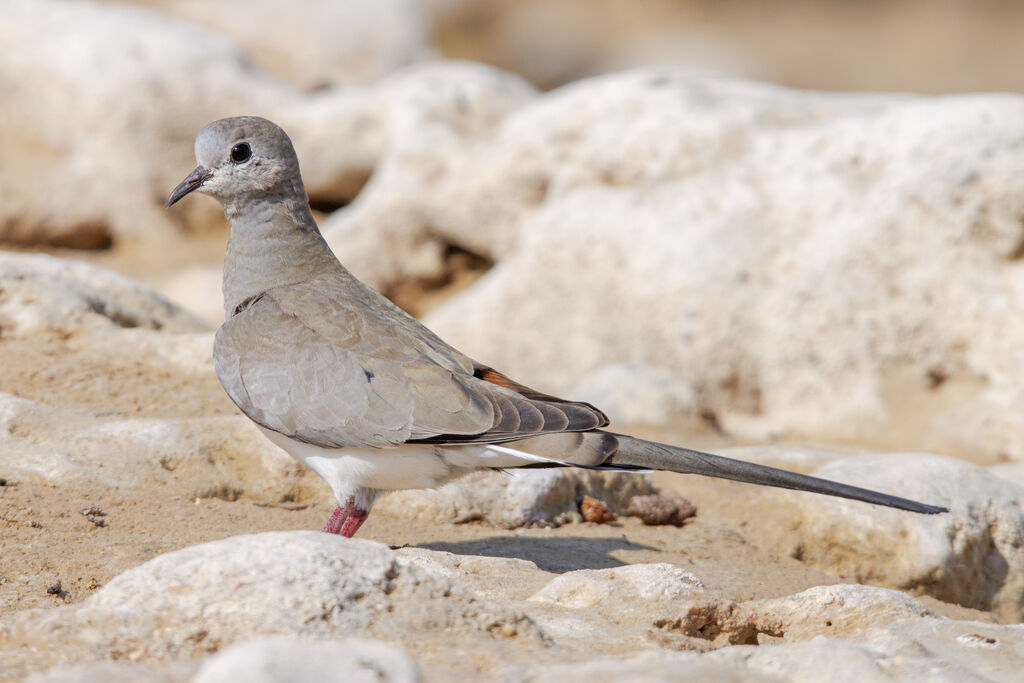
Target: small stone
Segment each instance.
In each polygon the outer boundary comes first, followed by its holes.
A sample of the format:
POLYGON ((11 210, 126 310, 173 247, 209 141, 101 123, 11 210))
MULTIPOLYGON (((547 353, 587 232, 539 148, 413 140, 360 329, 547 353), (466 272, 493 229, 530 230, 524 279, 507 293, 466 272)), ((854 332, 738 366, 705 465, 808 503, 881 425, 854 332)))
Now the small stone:
POLYGON ((590 496, 583 496, 580 505, 580 512, 584 521, 598 524, 615 522, 617 518, 608 508, 604 502, 590 496))
POLYGON ((93 504, 80 510, 80 514, 86 517, 86 519, 98 527, 103 527, 106 525, 105 520, 101 519, 107 515, 98 505, 93 504))
POLYGON ((57 581, 46 589, 47 594, 54 595, 59 595, 62 591, 62 585, 60 581, 57 581))
POLYGON ((658 495, 648 495, 644 496, 635 496, 629 501, 628 513, 641 519, 645 525, 665 525, 670 524, 678 527, 682 526, 685 520, 695 515, 697 511, 695 506, 687 499, 680 497, 669 497, 658 495))

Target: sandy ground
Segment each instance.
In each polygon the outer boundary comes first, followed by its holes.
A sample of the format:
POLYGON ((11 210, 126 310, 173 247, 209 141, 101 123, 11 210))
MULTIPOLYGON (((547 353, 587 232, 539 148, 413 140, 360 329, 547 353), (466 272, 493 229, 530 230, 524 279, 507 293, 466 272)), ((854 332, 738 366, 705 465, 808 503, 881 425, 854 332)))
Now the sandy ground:
MULTIPOLYGON (((188 495, 195 483, 184 480, 180 484, 139 493, 101 485, 57 487, 43 483, 6 481, 0 488, 0 612, 79 602, 118 574, 165 552, 234 535, 266 531, 320 528, 333 507, 326 499, 296 504, 274 505, 248 500, 197 499, 188 495), (81 512, 95 505, 102 513, 99 527, 81 512)), ((670 562, 700 575, 711 591, 738 600, 784 596, 815 586, 842 582, 842 578, 821 573, 792 558, 779 556, 750 544, 742 535, 742 509, 729 504, 743 493, 743 485, 703 481, 698 478, 662 474, 655 481, 666 488, 687 490, 698 504, 698 516, 683 527, 648 527, 630 517, 611 524, 572 524, 557 528, 502 530, 476 523, 458 525, 419 522, 373 514, 358 535, 396 547, 415 546, 460 554, 520 558, 535 562, 542 571, 556 574, 579 569, 605 568, 637 563, 670 562)), ((991 614, 945 604, 926 597, 921 599, 938 613, 953 617, 995 621, 991 614)), ((552 577, 541 573, 535 585, 514 587, 525 598, 552 577)))

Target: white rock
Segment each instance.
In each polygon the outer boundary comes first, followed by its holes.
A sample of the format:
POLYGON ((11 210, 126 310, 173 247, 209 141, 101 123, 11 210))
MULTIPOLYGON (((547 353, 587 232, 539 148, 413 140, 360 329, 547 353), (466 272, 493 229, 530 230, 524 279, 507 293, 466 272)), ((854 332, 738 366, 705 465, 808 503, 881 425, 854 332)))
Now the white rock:
POLYGON ((928 619, 905 621, 843 640, 820 638, 798 643, 787 643, 756 647, 745 646, 728 648, 709 654, 706 658, 716 662, 741 664, 753 673, 775 676, 787 681, 806 682, 825 680, 891 681, 902 680, 972 681, 987 680, 1007 682, 1017 680, 1024 660, 1024 628, 964 621, 928 619))
POLYGON ((290 683, 304 681, 318 681, 324 683, 414 683, 419 680, 415 664, 402 650, 381 642, 356 639, 314 642, 279 636, 267 636, 237 643, 205 660, 196 676, 192 679, 193 683, 225 683, 229 681, 244 681, 248 683, 290 683))
POLYGON ((83 262, 37 254, 0 253, 0 329, 5 337, 27 337, 39 334, 71 335, 86 330, 105 330, 113 327, 158 330, 172 333, 197 332, 209 329, 203 321, 175 305, 153 290, 121 275, 83 262))
MULTIPOLYGON (((757 646, 737 646, 723 649, 706 655, 706 659, 721 665, 731 664, 744 672, 790 683, 809 683, 813 681, 834 680, 863 681, 867 683, 880 683, 893 681, 886 668, 871 651, 847 641, 823 638, 817 638, 811 641, 757 646)), ((914 665, 904 667, 918 676, 925 676, 934 668, 934 662, 925 657, 918 657, 914 665)))
MULTIPOLYGON (((81 604, 62 609, 21 611, 0 620, 0 653, 11 672, 45 668, 47 663, 83 663, 121 655, 131 660, 194 657, 258 635, 275 635, 320 639, 355 635, 399 641, 416 648, 424 632, 439 628, 469 647, 474 639, 517 638, 537 645, 543 642, 544 636, 530 619, 517 610, 476 598, 443 576, 398 561, 394 553, 382 544, 314 532, 272 532, 228 538, 166 554, 119 575, 81 604), (62 645, 51 651, 25 646, 44 638, 62 645)), ((396 662, 398 681, 405 668, 396 662)))
POLYGON ((866 632, 854 640, 873 653, 894 678, 908 680, 927 670, 946 672, 947 680, 970 680, 1017 681, 1024 662, 1024 624, 1003 625, 957 620, 928 620, 904 622, 866 632))
POLYGON ((832 637, 865 631, 871 627, 888 625, 898 621, 935 615, 919 602, 898 591, 869 586, 853 585, 831 585, 812 588, 792 596, 743 602, 740 606, 741 615, 755 624, 758 632, 790 641, 813 638, 823 635, 832 637))
POLYGON ((600 367, 584 375, 574 386, 570 393, 575 399, 598 405, 613 422, 659 424, 669 422, 680 415, 697 413, 697 399, 693 389, 668 369, 640 364, 616 363, 600 367))
POLYGON ((591 607, 607 601, 615 594, 617 604, 624 600, 632 599, 644 601, 661 602, 706 595, 707 591, 702 581, 691 573, 670 563, 630 565, 607 569, 574 571, 560 575, 531 597, 531 601, 557 604, 573 608, 591 607))
POLYGON ((327 491, 294 460, 267 442, 249 421, 241 416, 177 419, 134 418, 113 419, 53 408, 44 404, 0 393, 0 470, 14 478, 37 477, 56 485, 78 482, 98 481, 110 486, 136 489, 169 484, 191 487, 183 494, 196 497, 249 498, 279 502, 293 496, 297 487, 312 487, 313 496, 327 491))
POLYGON ((277 502, 296 493, 319 495, 324 487, 294 460, 270 444, 224 395, 212 369, 212 337, 209 326, 145 286, 104 269, 76 261, 32 254, 0 254, 0 331, 5 343, 4 389, 0 394, 0 469, 7 476, 41 478, 55 485, 94 481, 115 487, 142 488, 171 484, 185 487, 185 496, 236 498, 243 495, 277 502))
POLYGON ((509 679, 524 683, 676 683, 680 681, 712 681, 726 683, 778 683, 781 679, 776 677, 759 675, 729 663, 719 663, 693 653, 645 653, 634 657, 607 657, 583 663, 562 664, 548 667, 537 667, 532 670, 520 673, 509 679))
POLYGON ((197 667, 195 663, 188 661, 139 663, 120 661, 104 661, 84 665, 65 667, 58 666, 32 675, 25 679, 25 683, 95 683, 99 681, 106 683, 178 683, 189 679, 197 667))
MULTIPOLYGON (((210 120, 242 111, 256 113, 297 97, 298 92, 246 64, 243 53, 227 39, 146 10, 111 3, 71 2, 63 0, 4 0, 0 32, 0 77, 6 85, 0 108, 0 141, 7 160, 0 168, 0 239, 25 243, 47 243, 71 246, 102 246, 103 238, 149 240, 156 260, 165 254, 160 249, 177 237, 176 214, 163 210, 161 200, 193 165, 192 142, 198 129, 210 120)), ((192 214, 217 215, 213 201, 187 209, 192 214)))
POLYGON ((464 194, 459 188, 475 186, 490 170, 475 163, 471 152, 495 135, 500 124, 512 113, 536 98, 536 91, 519 78, 475 63, 444 62, 411 66, 385 79, 369 92, 354 98, 342 92, 323 100, 319 107, 301 107, 293 118, 305 132, 295 139, 310 193, 330 195, 327 172, 304 160, 322 158, 323 141, 346 145, 346 157, 360 160, 361 167, 349 169, 349 176, 373 173, 354 203, 332 214, 321 226, 326 238, 346 266, 371 285, 384 289, 405 278, 434 278, 445 273, 445 252, 450 243, 480 254, 493 255, 493 240, 508 220, 517 220, 522 208, 521 195, 536 196, 530 179, 519 179, 503 192, 496 192, 489 198, 475 192, 464 194), (454 237, 452 213, 460 215, 459 238, 454 237), (447 202, 469 201, 467 206, 451 205, 447 202), (344 137, 337 130, 341 120, 344 137))
POLYGON ((530 526, 554 526, 580 520, 579 501, 586 495, 602 500, 616 514, 624 513, 632 496, 649 494, 652 490, 644 476, 627 473, 590 471, 567 468, 510 471, 506 472, 483 471, 470 474, 434 490, 411 490, 392 493, 380 499, 375 506, 375 512, 403 518, 415 518, 453 523, 481 520, 503 528, 530 526))
POLYGON ((989 466, 988 471, 997 476, 1024 488, 1024 463, 1018 462, 1002 463, 989 466))
POLYGON ((822 637, 795 643, 782 642, 757 646, 746 645, 727 647, 706 654, 684 653, 643 653, 638 655, 609 657, 583 662, 520 669, 510 680, 538 683, 557 682, 588 682, 708 680, 721 681, 783 681, 789 683, 813 683, 825 680, 882 683, 895 680, 924 680, 948 682, 1017 681, 1024 661, 1024 626, 1005 626, 953 620, 911 619, 842 640, 822 637))
POLYGON ((1005 618, 1020 619, 1024 608, 1024 489, 975 466, 956 459, 924 454, 858 456, 838 460, 816 471, 815 475, 951 507, 950 514, 920 515, 845 500, 767 490, 752 490, 744 534, 754 542, 798 558, 826 572, 864 582, 928 594, 945 601, 996 612, 1005 618))

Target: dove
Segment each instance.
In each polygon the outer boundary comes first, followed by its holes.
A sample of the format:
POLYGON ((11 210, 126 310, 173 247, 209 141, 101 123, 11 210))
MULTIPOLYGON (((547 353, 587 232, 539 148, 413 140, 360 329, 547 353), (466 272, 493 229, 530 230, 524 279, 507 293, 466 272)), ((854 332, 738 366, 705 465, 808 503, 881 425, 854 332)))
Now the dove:
POLYGON ((948 509, 828 480, 611 432, 607 415, 588 403, 563 399, 530 388, 456 350, 378 292, 358 280, 339 261, 322 236, 312 216, 292 142, 280 126, 260 117, 244 116, 213 121, 198 133, 195 143, 196 168, 168 195, 168 207, 195 191, 218 198, 230 225, 223 272, 225 320, 215 337, 213 366, 227 395, 270 441, 312 469, 328 483, 338 504, 323 531, 351 538, 367 517, 378 495, 391 490, 434 488, 474 470, 543 467, 573 467, 642 473, 661 469, 847 498, 924 514, 947 513, 948 509))

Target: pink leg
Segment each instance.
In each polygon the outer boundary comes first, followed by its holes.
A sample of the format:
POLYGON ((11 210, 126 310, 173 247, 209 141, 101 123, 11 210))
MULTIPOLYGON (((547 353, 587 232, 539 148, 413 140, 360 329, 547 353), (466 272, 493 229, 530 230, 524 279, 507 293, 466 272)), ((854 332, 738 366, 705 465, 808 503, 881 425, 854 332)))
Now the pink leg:
MULTIPOLYGON (((323 529, 324 533, 338 534, 341 533, 342 528, 345 523, 352 514, 354 509, 354 497, 350 497, 344 506, 340 506, 336 507, 323 529)), ((352 537, 349 533, 347 537, 352 537)), ((357 523, 356 528, 359 528, 357 523)))

